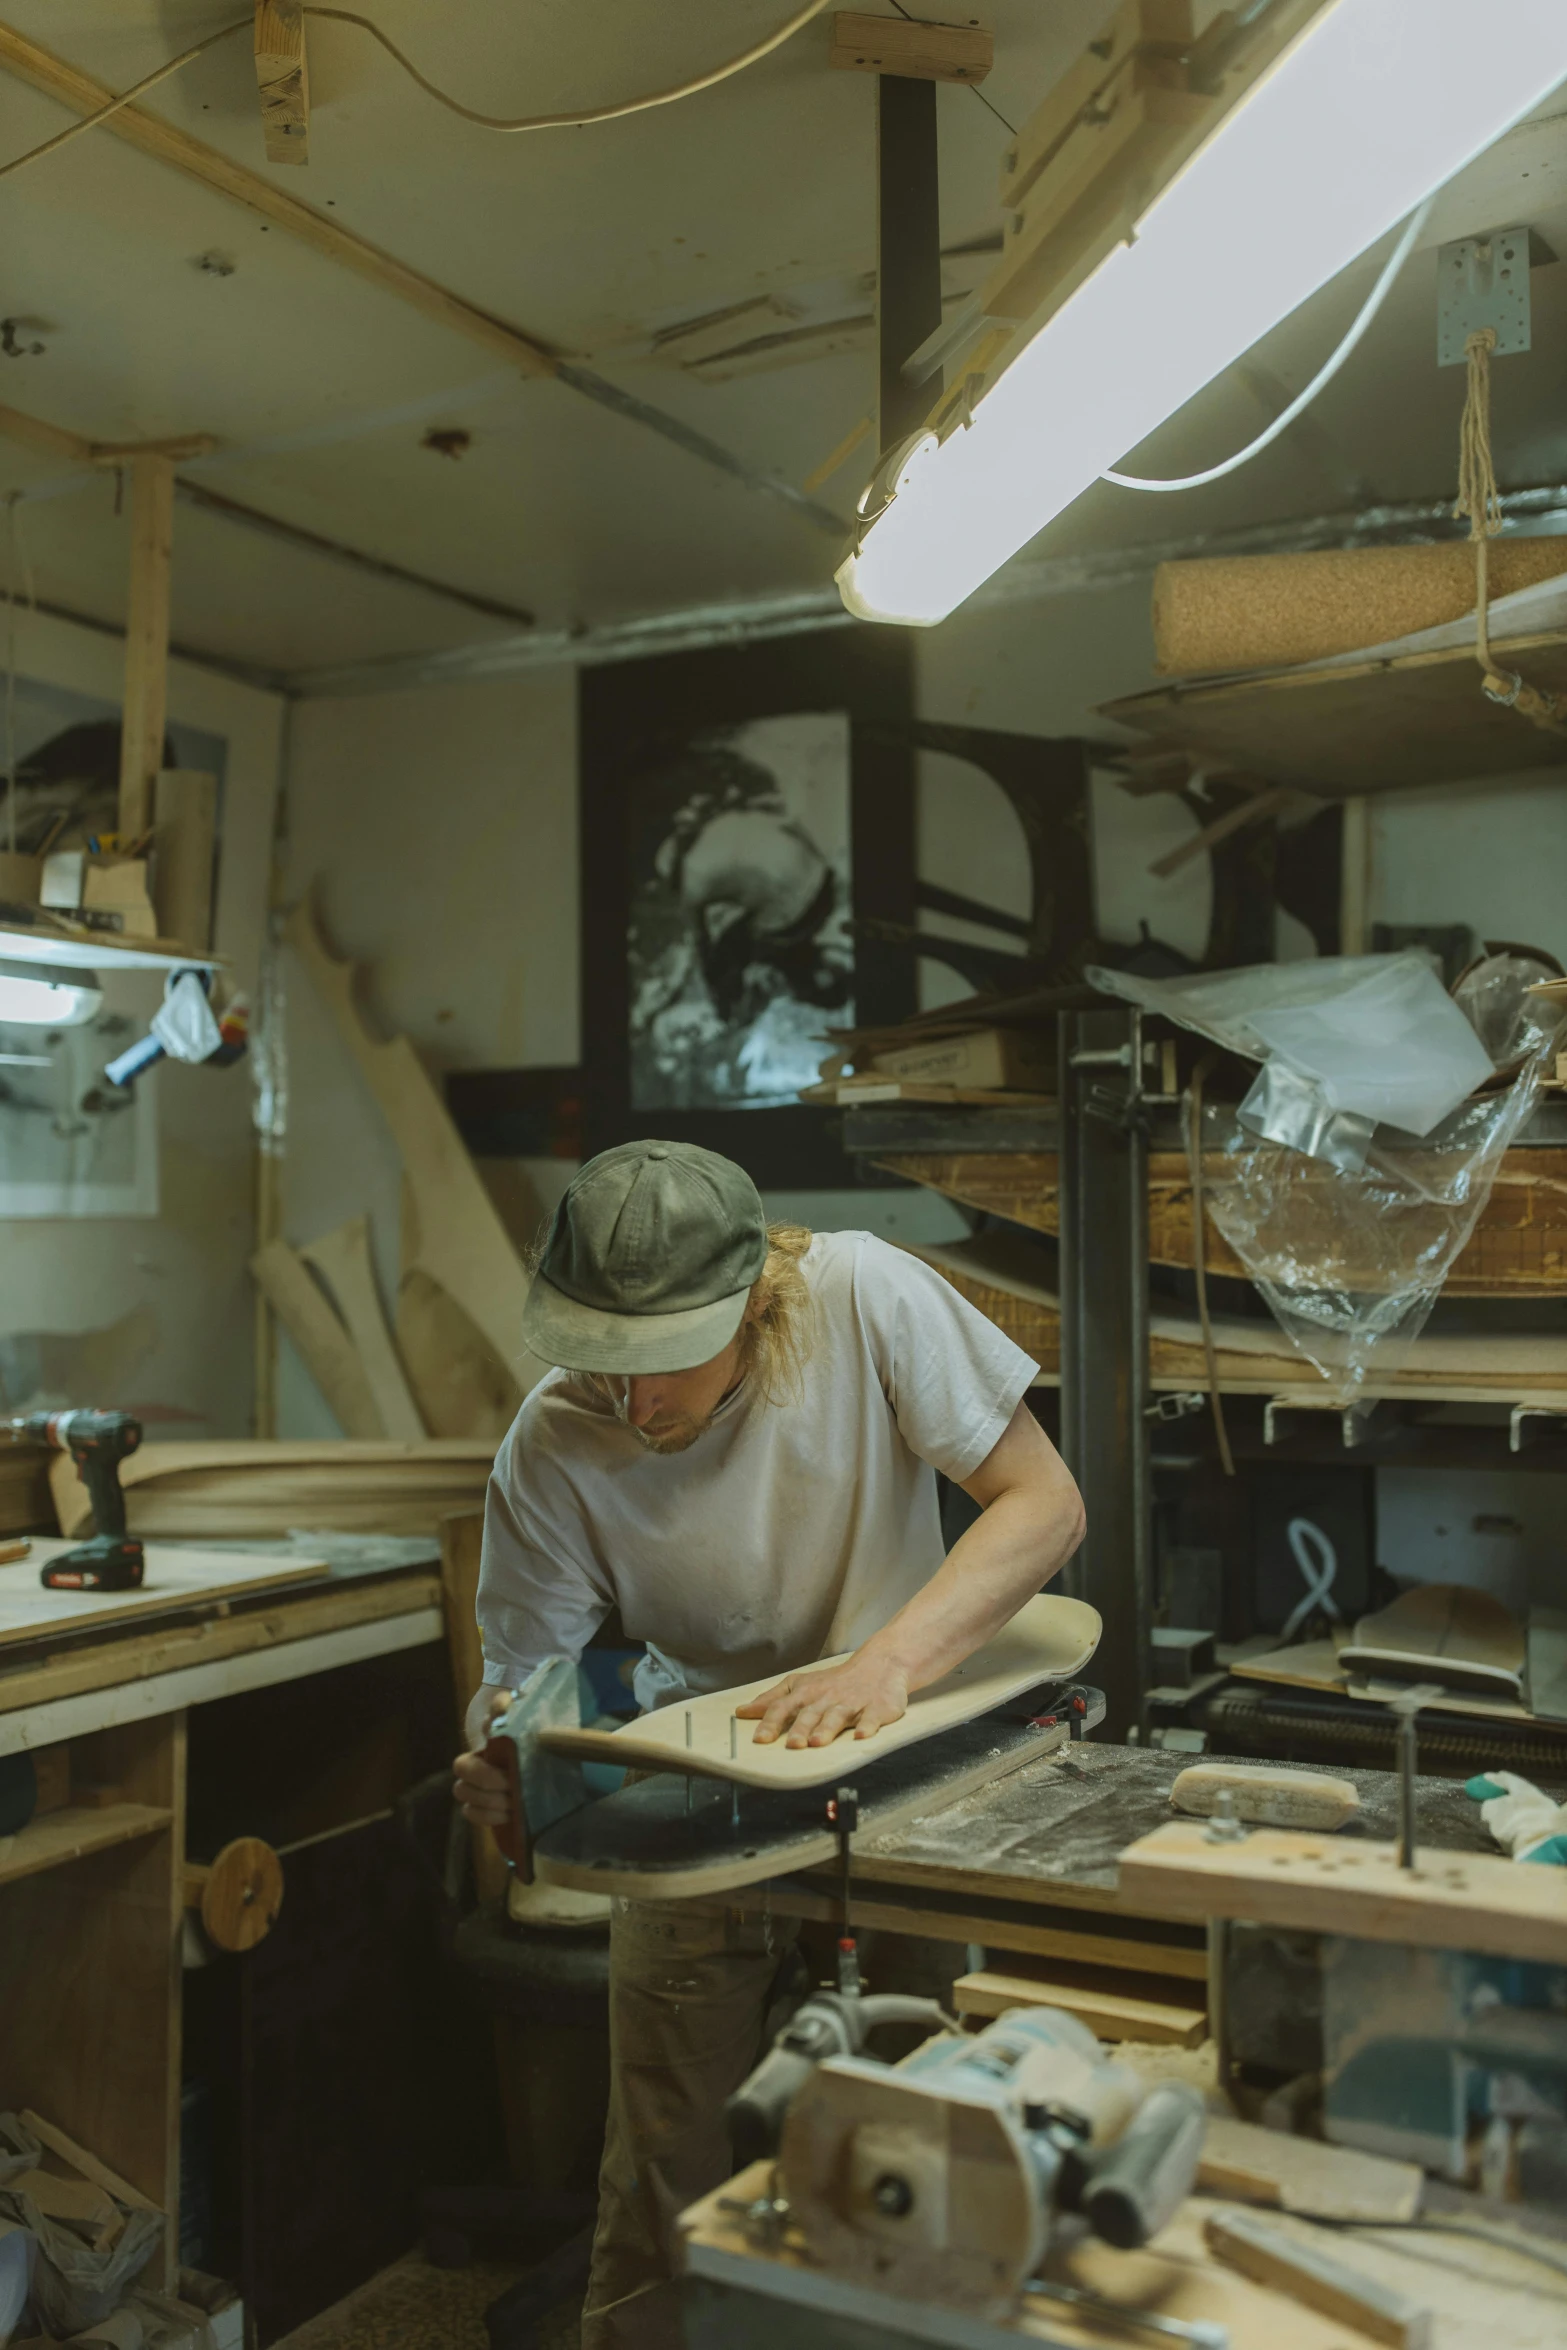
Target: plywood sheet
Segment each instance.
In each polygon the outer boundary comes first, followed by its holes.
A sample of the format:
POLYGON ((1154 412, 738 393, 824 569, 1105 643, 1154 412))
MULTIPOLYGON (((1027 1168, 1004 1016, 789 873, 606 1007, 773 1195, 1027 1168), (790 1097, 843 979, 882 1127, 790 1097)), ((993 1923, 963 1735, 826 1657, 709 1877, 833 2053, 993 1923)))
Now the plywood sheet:
POLYGON ((1124 1851, 1119 1865, 1122 1895, 1155 1913, 1180 1918, 1241 1918, 1291 1929, 1560 1964, 1567 1963, 1567 1872, 1523 1865, 1501 1856, 1420 1849, 1413 1869, 1399 1868, 1397 1846, 1263 1829, 1235 1844, 1212 1844, 1194 1823, 1178 1822, 1159 1829, 1124 1851))
MULTIPOLYGON (((1103 1624, 1096 1610, 1076 1599, 1047 1595, 1030 1600, 997 1637, 948 1675, 913 1696, 903 1717, 866 1738, 843 1738, 824 1748, 791 1748, 783 1742, 756 1744, 756 1721, 736 1721, 734 1710, 778 1685, 780 1674, 662 1710, 614 1732, 556 1729, 540 1734, 546 1750, 576 1760, 721 1778, 752 1788, 791 1789, 835 1782, 898 1750, 980 1715, 1040 1683, 1069 1679, 1083 1669, 1096 1650, 1103 1624)), ((845 1659, 835 1656, 810 1669, 823 1670, 845 1659)))
MULTIPOLYGON (((1216 685, 1174 686, 1104 704, 1099 714, 1134 730, 1277 782, 1298 785, 1328 799, 1561 766, 1562 739, 1486 698, 1472 647, 1216 685)), ((1491 647, 1498 669, 1522 672, 1530 684, 1546 692, 1567 693, 1567 636, 1554 633, 1517 638, 1491 647)))
POLYGON ((0 1567, 0 1645, 71 1631, 94 1630, 109 1623, 149 1617, 211 1599, 230 1598, 325 1577, 326 1563, 228 1553, 175 1550, 154 1545, 146 1551, 144 1584, 137 1590, 118 1592, 72 1592, 44 1589, 39 1580, 40 1568, 74 1546, 62 1539, 35 1539, 28 1559, 0 1567))

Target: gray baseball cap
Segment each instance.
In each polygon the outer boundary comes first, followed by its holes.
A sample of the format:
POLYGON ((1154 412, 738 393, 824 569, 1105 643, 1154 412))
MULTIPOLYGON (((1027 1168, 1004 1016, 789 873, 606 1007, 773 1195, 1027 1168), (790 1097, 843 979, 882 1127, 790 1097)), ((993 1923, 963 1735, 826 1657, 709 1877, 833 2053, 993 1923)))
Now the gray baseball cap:
POLYGON ((722 1352, 740 1328, 752 1285, 765 1265, 768 1247, 763 1203, 753 1181, 738 1165, 697 1145, 640 1140, 607 1151, 589 1161, 571 1182, 556 1209, 523 1315, 522 1334, 536 1356, 561 1368, 625 1376, 692 1369, 722 1352))

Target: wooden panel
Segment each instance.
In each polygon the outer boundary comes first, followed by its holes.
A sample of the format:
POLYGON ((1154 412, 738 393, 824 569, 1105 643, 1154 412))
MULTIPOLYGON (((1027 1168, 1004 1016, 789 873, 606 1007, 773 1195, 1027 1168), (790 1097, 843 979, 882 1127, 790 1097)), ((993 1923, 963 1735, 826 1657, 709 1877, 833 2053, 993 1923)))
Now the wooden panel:
POLYGON ((1017 2008, 1047 2006, 1077 2015, 1101 2040, 1128 2041, 1186 2048, 1196 2047, 1208 2036, 1205 2005, 1193 2001, 1184 1983, 1063 1966, 1034 1973, 987 1968, 958 1978, 952 1990, 957 2015, 995 2018, 1017 2008))
POLYGON ((1194 1919, 1237 1918, 1294 1929, 1559 1964, 1567 1962, 1567 1882, 1552 1868, 1521 1866, 1505 1857, 1423 1850, 1413 1871, 1399 1869, 1396 1846, 1256 1830, 1238 1844, 1210 1845, 1199 1827, 1182 1822, 1163 1827, 1122 1853, 1120 1871, 1123 1894, 1157 1914, 1194 1919))
MULTIPOLYGON (((1517 1147, 1508 1152, 1470 1240, 1458 1256, 1444 1289, 1447 1296, 1554 1296, 1567 1284, 1567 1155, 1558 1150, 1517 1147)), ((975 1208, 1052 1236, 1059 1234, 1059 1179, 1056 1153, 1023 1151, 1003 1153, 909 1153, 878 1159, 876 1165, 975 1208)), ((1184 1153, 1158 1152, 1149 1161, 1149 1261, 1189 1271, 1193 1262, 1190 1174, 1184 1153)), ((1208 1217, 1204 1260, 1209 1274, 1245 1279, 1245 1269, 1208 1217)), ((1225 1165, 1219 1153, 1205 1155, 1205 1171, 1216 1180, 1225 1165)))
POLYGON ((126 1803, 86 1808, 69 1806, 34 1819, 18 1833, 0 1838, 0 1885, 163 1830, 171 1824, 173 1815, 168 1809, 140 1804, 126 1803))
MULTIPOLYGON (((1416 654, 1322 671, 1224 685, 1166 688, 1103 705, 1099 714, 1157 739, 1329 798, 1561 766, 1562 739, 1485 697, 1473 649, 1416 654)), ((1567 637, 1553 634, 1519 638, 1491 646, 1498 668, 1521 671, 1530 684, 1557 695, 1567 692, 1567 637)))
MULTIPOLYGON (((178 1625, 93 1646, 76 1646, 0 1676, 0 1715, 220 1661, 261 1648, 280 1648, 288 1643, 430 1608, 440 1590, 433 1575, 416 1574, 344 1586, 318 1596, 254 1610, 219 1620, 178 1625)), ((210 1603, 214 1612, 233 1603, 217 1598, 210 1603)))
POLYGON ((164 1810, 171 1824, 146 1836, 0 1888, 0 2071, 9 2105, 34 2107, 168 2214, 170 2255, 177 2245, 180 2012, 179 1932, 182 1919, 185 1743, 184 1716, 173 1716, 83 1740, 80 1756, 86 1774, 107 1779, 127 1801, 164 1810))
POLYGON ((979 83, 993 66, 994 36, 976 25, 952 25, 879 14, 839 13, 834 17, 829 62, 833 67, 936 81, 979 83))

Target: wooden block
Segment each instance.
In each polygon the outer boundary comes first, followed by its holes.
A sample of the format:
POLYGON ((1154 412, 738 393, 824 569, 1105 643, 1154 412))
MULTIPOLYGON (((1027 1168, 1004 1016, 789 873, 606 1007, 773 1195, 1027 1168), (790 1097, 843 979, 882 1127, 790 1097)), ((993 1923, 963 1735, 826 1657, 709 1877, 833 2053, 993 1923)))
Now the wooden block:
POLYGON ((1162 66, 1163 86, 1186 87, 1185 72, 1180 59, 1193 34, 1192 0, 1125 0, 1107 27, 1048 94, 1003 157, 1000 197, 1004 209, 1016 209, 1030 193, 1040 175, 1089 108, 1105 105, 1131 73, 1162 66))
POLYGON ((1350 1781, 1309 1772, 1229 1763, 1198 1764, 1181 1771, 1171 1789, 1170 1801, 1177 1810, 1200 1817, 1212 1817, 1218 1809, 1221 1794, 1230 1794, 1236 1819, 1252 1824, 1331 1831, 1339 1827, 1359 1810, 1359 1793, 1350 1781))
POLYGON ((369 1217, 362 1215, 305 1246, 299 1253, 325 1280, 365 1374, 381 1425, 379 1433, 403 1441, 419 1441, 427 1434, 388 1329, 370 1250, 369 1217))
POLYGON ((1197 2183, 1204 2191, 1288 2210, 1365 2223, 1409 2220, 1419 2213, 1425 2176, 1417 2165, 1269 2130, 1215 2112, 1209 2117, 1197 2183))
POLYGON ((251 1274, 293 1339, 346 1436, 353 1438, 383 1438, 388 1434, 364 1366, 348 1332, 297 1252, 281 1239, 274 1239, 251 1258, 251 1274))
POLYGON ((309 86, 305 30, 300 0, 256 0, 254 39, 255 66, 266 154, 269 163, 302 164, 308 163, 309 86))
POLYGON ((159 935, 201 954, 212 947, 217 785, 216 776, 198 771, 164 769, 157 776, 154 791, 153 901, 157 915, 159 935))
POLYGON ((131 546, 125 658, 118 821, 121 834, 135 841, 151 828, 154 780, 164 766, 174 482, 173 461, 162 455, 138 455, 129 460, 131 546))
POLYGON ((1399 2350, 1427 2350, 1433 2325, 1431 2309, 1343 2262, 1324 2246, 1243 2210, 1224 2210, 1204 2222, 1204 2239, 1217 2257, 1245 2275, 1399 2350))
POLYGON ((979 83, 991 71, 994 52, 993 35, 972 22, 961 26, 906 19, 890 15, 840 13, 834 16, 829 62, 834 67, 937 81, 979 83))
POLYGON ((1166 1998, 1153 1995, 1162 1987, 1157 1982, 1079 1969, 1072 1980, 1072 1970, 1035 1974, 986 1968, 959 1978, 953 1986, 954 2007, 959 2016, 997 2017, 1015 2008, 1046 2006, 1076 2014, 1101 2040, 1140 2042, 1182 2048, 1196 2048, 1207 2036, 1206 2010, 1174 1992, 1187 1993, 1187 1985, 1172 1983, 1166 1998))
POLYGON ((1238 1843, 1208 1843, 1204 1829, 1176 1821, 1139 1840, 1120 1855, 1119 1883, 1122 1900, 1154 1916, 1191 1919, 1238 1918, 1292 1929, 1561 1964, 1567 1962, 1567 1883, 1559 1869, 1518 1864, 1503 1857, 1424 1849, 1412 1870, 1399 1869, 1396 1845, 1332 1840, 1271 1829, 1254 1830, 1238 1843))

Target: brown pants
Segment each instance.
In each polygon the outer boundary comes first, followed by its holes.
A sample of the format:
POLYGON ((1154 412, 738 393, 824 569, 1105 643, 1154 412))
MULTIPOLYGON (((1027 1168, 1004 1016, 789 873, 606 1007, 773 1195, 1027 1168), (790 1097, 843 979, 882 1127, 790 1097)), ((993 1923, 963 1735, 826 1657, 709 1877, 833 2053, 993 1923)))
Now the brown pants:
MULTIPOLYGON (((801 1933, 798 1921, 704 1911, 682 1902, 636 1903, 616 1900, 611 1925, 609 2002, 612 2079, 598 2218, 581 2338, 583 2350, 658 2350, 681 2339, 669 2294, 655 2290, 671 2276, 675 2219, 682 2210, 720 2184, 733 2169, 723 2109, 725 2101, 748 2075, 804 1985, 829 1971, 825 1962, 803 1978, 792 1958, 801 1933)), ((949 2005, 952 1981, 966 1963, 963 1946, 863 1936, 862 1956, 871 1988, 934 1997, 949 2005)))

